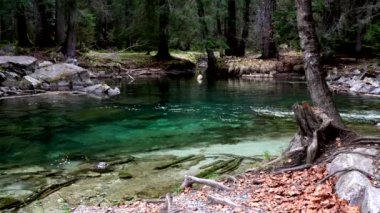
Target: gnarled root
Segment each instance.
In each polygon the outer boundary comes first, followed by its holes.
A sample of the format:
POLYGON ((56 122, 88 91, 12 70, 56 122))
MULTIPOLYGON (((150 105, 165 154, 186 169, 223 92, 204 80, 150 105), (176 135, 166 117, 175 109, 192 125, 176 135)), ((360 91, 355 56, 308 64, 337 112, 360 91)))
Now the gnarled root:
POLYGON ((226 191, 230 190, 228 187, 218 182, 211 180, 199 178, 192 176, 185 175, 185 178, 181 186, 182 189, 189 187, 193 187, 191 186, 195 183, 202 184, 215 188, 222 190, 226 190, 226 191))
POLYGON ((215 204, 219 204, 229 206, 235 208, 239 207, 240 206, 229 199, 227 198, 223 198, 219 196, 208 196, 208 199, 210 203, 215 204))

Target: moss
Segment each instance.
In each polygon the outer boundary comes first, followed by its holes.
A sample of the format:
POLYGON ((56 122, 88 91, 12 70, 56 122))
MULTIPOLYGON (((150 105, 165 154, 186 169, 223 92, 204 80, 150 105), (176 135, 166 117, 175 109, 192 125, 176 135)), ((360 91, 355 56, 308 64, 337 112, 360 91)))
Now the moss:
POLYGON ((20 203, 21 201, 18 200, 10 197, 3 197, 1 198, 0 199, 0 210, 11 208, 16 204, 20 203))
POLYGON ((166 169, 167 168, 176 166, 181 163, 191 160, 196 156, 194 155, 188 155, 190 156, 181 157, 173 161, 163 165, 158 166, 153 169, 158 170, 166 169))
POLYGON ((131 174, 127 171, 120 171, 118 175, 120 179, 129 179, 133 178, 133 175, 131 174))

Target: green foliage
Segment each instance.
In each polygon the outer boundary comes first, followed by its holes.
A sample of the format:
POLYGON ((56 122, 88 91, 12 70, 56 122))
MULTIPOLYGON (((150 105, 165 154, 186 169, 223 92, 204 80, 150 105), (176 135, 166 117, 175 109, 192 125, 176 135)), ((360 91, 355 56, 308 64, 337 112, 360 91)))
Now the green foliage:
POLYGON ((271 160, 271 156, 269 152, 267 151, 265 151, 263 157, 264 161, 269 162, 271 160))
POLYGON ((95 36, 96 18, 94 14, 88 9, 85 9, 80 11, 79 25, 78 38, 78 42, 82 48, 85 47, 92 47, 92 46, 95 42, 95 36))
POLYGON ((375 52, 379 52, 380 50, 380 20, 377 21, 371 24, 370 25, 364 37, 365 45, 367 48, 371 49, 375 52))
POLYGON ((279 1, 278 4, 277 9, 274 15, 275 38, 277 44, 286 44, 291 48, 295 49, 299 49, 300 48, 299 44, 299 40, 297 26, 296 12, 294 8, 295 8, 294 1, 292 0, 287 0, 283 1, 279 1))

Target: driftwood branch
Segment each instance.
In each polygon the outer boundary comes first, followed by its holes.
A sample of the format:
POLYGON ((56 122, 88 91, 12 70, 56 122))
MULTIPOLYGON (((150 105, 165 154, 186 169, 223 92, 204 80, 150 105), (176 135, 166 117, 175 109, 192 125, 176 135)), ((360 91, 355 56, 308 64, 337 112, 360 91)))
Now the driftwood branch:
POLYGON ((181 188, 193 187, 191 186, 195 183, 196 183, 205 185, 222 190, 224 190, 229 191, 230 189, 226 186, 218 182, 211 180, 200 178, 199 178, 192 176, 185 175, 185 178, 181 186, 181 188))
POLYGON ((229 199, 227 198, 223 198, 219 196, 208 196, 208 199, 210 203, 215 204, 219 204, 229 206, 235 208, 240 207, 240 206, 229 199))

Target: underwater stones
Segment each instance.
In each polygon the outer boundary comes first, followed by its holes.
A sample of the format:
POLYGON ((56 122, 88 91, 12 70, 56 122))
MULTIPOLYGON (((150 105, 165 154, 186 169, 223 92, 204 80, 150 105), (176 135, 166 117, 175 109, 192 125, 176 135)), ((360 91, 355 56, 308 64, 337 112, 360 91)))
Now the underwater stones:
POLYGON ((97 162, 92 164, 86 163, 79 165, 79 169, 83 171, 90 171, 100 173, 104 173, 111 172, 112 170, 109 165, 108 163, 104 162, 97 162))
POLYGON ((120 179, 129 179, 133 178, 133 175, 128 172, 129 171, 124 170, 122 171, 120 171, 118 175, 120 179))

